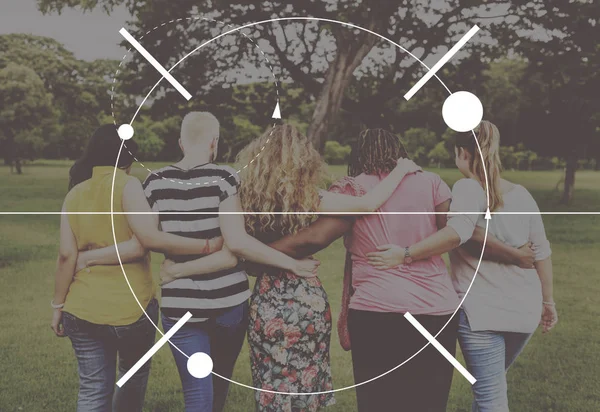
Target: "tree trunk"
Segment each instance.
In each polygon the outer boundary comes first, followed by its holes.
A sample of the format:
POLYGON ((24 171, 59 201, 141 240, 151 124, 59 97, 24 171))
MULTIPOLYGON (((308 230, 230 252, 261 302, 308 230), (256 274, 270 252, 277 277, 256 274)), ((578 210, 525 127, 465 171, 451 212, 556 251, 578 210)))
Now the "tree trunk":
POLYGON ((315 147, 321 152, 327 139, 328 132, 337 119, 342 105, 345 91, 351 81, 354 71, 374 45, 370 42, 354 50, 351 44, 347 44, 343 40, 338 42, 338 47, 336 56, 328 70, 327 75, 317 102, 307 134, 315 147))
MULTIPOLYGON (((315 147, 322 152, 331 127, 337 120, 344 98, 344 94, 353 76, 353 72, 372 49, 379 39, 373 35, 362 31, 356 35, 351 28, 339 27, 334 32, 337 47, 335 59, 329 66, 322 89, 317 102, 307 134, 315 147)), ((393 2, 381 4, 375 1, 366 1, 365 6, 370 6, 369 13, 369 20, 363 27, 376 32, 378 28, 385 27, 395 7, 393 2)))
POLYGON ((21 161, 18 157, 14 162, 17 174, 21 175, 22 173, 22 166, 21 161))
POLYGON ((574 152, 572 152, 567 159, 565 171, 564 188, 563 196, 561 202, 563 204, 570 204, 573 198, 574 187, 575 181, 575 175, 577 167, 577 154, 574 152))

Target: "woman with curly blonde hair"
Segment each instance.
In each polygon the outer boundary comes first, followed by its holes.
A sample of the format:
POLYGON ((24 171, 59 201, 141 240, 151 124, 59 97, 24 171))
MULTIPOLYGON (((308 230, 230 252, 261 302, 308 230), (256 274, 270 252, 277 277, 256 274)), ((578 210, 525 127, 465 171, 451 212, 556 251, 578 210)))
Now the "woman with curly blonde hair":
MULTIPOLYGON (((332 390, 329 350, 331 331, 331 314, 327 295, 318 277, 301 277, 281 271, 273 273, 263 266, 252 271, 258 276, 250 303, 250 324, 248 336, 253 382, 255 387, 266 391, 256 392, 257 409, 263 411, 313 411, 335 403, 332 393, 296 396, 278 394, 268 391, 302 393, 320 392, 332 390)), ((287 235, 295 233, 309 225, 315 216, 309 212, 365 212, 377 210, 392 194, 405 175, 419 169, 411 160, 401 159, 390 175, 364 197, 356 197, 319 190, 325 165, 321 157, 307 138, 290 124, 276 127, 247 146, 238 156, 239 163, 246 166, 246 173, 239 192, 246 217, 247 232, 267 244, 287 235), (273 214, 254 214, 250 212, 276 212, 273 214)))

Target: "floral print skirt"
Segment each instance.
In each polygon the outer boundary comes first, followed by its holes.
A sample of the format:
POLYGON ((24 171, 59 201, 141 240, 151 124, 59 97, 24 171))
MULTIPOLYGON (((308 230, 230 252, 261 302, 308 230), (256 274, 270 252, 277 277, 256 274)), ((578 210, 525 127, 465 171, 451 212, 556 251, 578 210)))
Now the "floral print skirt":
MULTIPOLYGON (((327 295, 318 278, 301 278, 289 273, 285 273, 278 276, 263 275, 258 277, 250 303, 250 322, 248 335, 253 383, 255 387, 272 391, 302 393, 329 391, 333 389, 329 355, 332 324, 330 308, 327 295)), ((313 395, 286 395, 255 391, 257 411, 289 412, 314 411, 336 403, 332 393, 313 395)))

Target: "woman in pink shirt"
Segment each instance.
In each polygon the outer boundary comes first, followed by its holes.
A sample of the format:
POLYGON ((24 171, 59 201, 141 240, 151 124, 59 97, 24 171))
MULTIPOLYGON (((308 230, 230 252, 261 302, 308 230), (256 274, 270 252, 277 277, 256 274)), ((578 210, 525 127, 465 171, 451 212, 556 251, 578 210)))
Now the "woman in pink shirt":
MULTIPOLYGON (((408 311, 435 336, 448 321, 451 321, 437 338, 451 354, 455 353, 458 321, 449 319, 458 305, 459 301, 444 263, 439 255, 413 265, 402 265, 392 269, 379 270, 368 264, 366 253, 375 251, 380 244, 413 244, 436 232, 445 225, 451 194, 450 190, 438 175, 428 172, 419 172, 405 177, 379 212, 426 212, 430 214, 380 214, 363 216, 359 218, 323 216, 302 231, 274 242, 270 246, 292 256, 306 256, 324 248, 341 235, 346 234, 345 244, 348 250, 347 277, 351 274, 353 294, 350 298, 348 318, 355 382, 360 384, 382 375, 386 375, 356 388, 359 411, 445 411, 453 372, 453 368, 435 348, 428 346, 409 362, 387 374, 392 369, 406 361, 427 344, 426 339, 402 316, 408 311), (443 212, 436 216, 430 212, 443 212)), ((362 132, 351 154, 349 176, 331 186, 330 191, 357 196, 361 196, 374 187, 394 168, 397 159, 408 156, 398 137, 382 129, 375 129, 362 132)), ((346 323, 343 310, 340 323, 340 336, 344 336, 346 323)))
MULTIPOLYGON (((449 322, 437 339, 451 354, 455 355, 458 321, 449 319, 460 302, 441 256, 435 256, 412 265, 403 265, 383 270, 377 269, 368 263, 367 254, 383 244, 412 244, 429 236, 445 226, 446 214, 436 215, 431 212, 448 212, 452 192, 437 174, 422 172, 405 177, 391 197, 378 211, 385 212, 416 212, 416 214, 379 214, 357 218, 344 242, 351 257, 352 295, 350 299, 348 318, 355 382, 360 383, 376 378, 408 360, 428 342, 403 316, 408 311, 434 336, 449 322)), ((428 345, 423 351, 401 367, 367 384, 356 387, 359 411, 445 411, 453 373, 452 365, 434 348, 428 345)), ((333 185, 330 190, 342 193, 362 196, 380 182, 391 170, 393 158, 409 157, 399 139, 390 132, 379 129, 362 132, 351 157, 348 177, 333 185)))

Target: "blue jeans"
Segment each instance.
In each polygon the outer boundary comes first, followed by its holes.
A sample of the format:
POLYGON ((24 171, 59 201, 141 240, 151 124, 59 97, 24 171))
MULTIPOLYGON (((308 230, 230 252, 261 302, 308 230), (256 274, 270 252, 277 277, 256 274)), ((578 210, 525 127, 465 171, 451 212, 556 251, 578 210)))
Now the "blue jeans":
MULTIPOLYGON (((187 323, 172 336, 170 341, 188 356, 201 351, 211 356, 213 363, 213 372, 230 380, 238 356, 241 350, 245 338, 248 322, 248 303, 244 302, 215 318, 199 323, 187 323)), ((190 412, 218 412, 223 409, 229 386, 229 382, 214 375, 210 375, 202 379, 194 378, 187 369, 188 358, 171 345, 170 345, 182 383, 185 403, 185 411, 190 412)), ((165 333, 177 323, 163 314, 162 319, 163 326, 165 333)))
POLYGON ((508 403, 506 373, 511 365, 522 351, 533 334, 526 333, 483 331, 472 331, 465 313, 461 308, 460 312, 459 335, 459 341, 468 369, 477 381, 472 387, 474 398, 472 406, 472 412, 509 412, 508 403))
MULTIPOLYGON (((67 312, 63 312, 63 323, 66 334, 70 339, 77 359, 80 385, 77 406, 77 412, 131 412, 142 411, 150 368, 150 360, 120 388, 115 387, 116 366, 118 361, 119 378, 125 374, 154 344, 156 329, 144 314, 133 324, 122 326, 99 325, 81 319, 67 312)), ((158 302, 154 298, 145 310, 155 324, 158 319, 158 302)))

